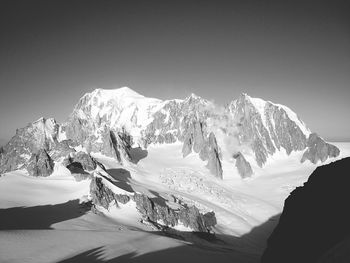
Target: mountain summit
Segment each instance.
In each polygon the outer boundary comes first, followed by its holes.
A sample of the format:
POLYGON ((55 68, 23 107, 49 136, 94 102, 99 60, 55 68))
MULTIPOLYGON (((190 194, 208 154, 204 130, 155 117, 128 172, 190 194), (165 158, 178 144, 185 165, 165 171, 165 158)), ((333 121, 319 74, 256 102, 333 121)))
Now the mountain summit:
POLYGON ((252 176, 256 167, 263 167, 269 158, 278 153, 283 153, 289 155, 293 152, 304 152, 301 161, 309 161, 316 163, 339 155, 339 150, 334 146, 327 143, 316 134, 311 132, 300 118, 288 107, 257 98, 253 98, 244 93, 225 107, 218 106, 213 103, 193 94, 183 100, 176 99, 163 101, 158 99, 145 97, 127 87, 112 90, 98 89, 86 94, 80 99, 66 122, 58 125, 54 119, 41 119, 17 131, 15 135, 2 150, 0 162, 0 172, 4 172, 26 168, 33 154, 37 154, 41 150, 45 150, 50 158, 59 161, 61 157, 79 147, 88 153, 95 152, 114 158, 119 162, 133 162, 132 150, 136 147, 147 149, 148 145, 182 143, 182 156, 186 158, 191 153, 197 154, 211 173, 221 179, 225 177, 225 173, 232 170, 225 167, 235 167, 237 174, 244 178, 252 176))

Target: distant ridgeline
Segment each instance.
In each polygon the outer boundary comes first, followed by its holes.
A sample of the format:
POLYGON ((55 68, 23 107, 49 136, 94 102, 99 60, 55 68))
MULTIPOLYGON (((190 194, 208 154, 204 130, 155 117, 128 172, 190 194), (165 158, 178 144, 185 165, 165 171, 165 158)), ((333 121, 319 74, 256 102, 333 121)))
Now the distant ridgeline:
POLYGON ((52 118, 47 119, 42 118, 16 131, 14 137, 0 150, 0 173, 21 169, 27 169, 29 174, 36 176, 49 176, 53 170, 54 163, 67 158, 79 149, 83 149, 87 153, 96 152, 115 158, 118 163, 133 162, 130 150, 134 147, 146 148, 151 144, 168 144, 179 142, 183 143, 182 152, 184 158, 192 152, 197 153, 200 158, 206 162, 206 166, 213 175, 221 179, 225 179, 225 171, 222 164, 225 160, 233 165, 242 178, 249 177, 254 174, 254 167, 263 167, 269 157, 278 152, 282 152, 288 155, 295 151, 303 152, 300 162, 309 161, 313 163, 322 162, 328 159, 339 155, 339 148, 329 144, 316 134, 311 132, 293 111, 285 106, 251 97, 245 94, 240 95, 238 99, 234 100, 225 107, 220 107, 193 94, 183 100, 174 99, 165 101, 145 97, 128 88, 124 87, 119 89, 111 90, 98 89, 84 95, 79 101, 66 122, 59 124, 52 118))

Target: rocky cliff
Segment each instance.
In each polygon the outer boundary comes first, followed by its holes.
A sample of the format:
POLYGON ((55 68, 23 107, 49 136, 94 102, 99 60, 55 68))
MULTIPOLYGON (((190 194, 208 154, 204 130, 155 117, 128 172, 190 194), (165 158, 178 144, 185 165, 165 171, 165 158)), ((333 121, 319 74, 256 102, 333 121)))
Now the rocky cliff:
POLYGON ((129 202, 135 202, 137 209, 144 220, 147 221, 159 229, 163 229, 167 227, 176 227, 179 223, 195 231, 202 232, 206 232, 210 231, 212 227, 216 225, 215 212, 209 212, 204 214, 200 213, 197 207, 178 204, 176 209, 168 205, 166 199, 148 197, 147 195, 138 193, 114 193, 106 184, 106 178, 100 177, 94 177, 91 182, 90 187, 90 194, 94 205, 102 206, 103 208, 108 209, 113 205, 118 207, 122 204, 125 204, 129 202))
POLYGON ((252 176, 253 172, 251 167, 249 163, 250 162, 247 162, 243 155, 242 156, 241 152, 236 153, 238 154, 233 155, 233 158, 237 160, 236 161, 235 165, 239 173, 242 178, 247 178, 252 176))
POLYGON ((27 170, 30 176, 41 176, 45 177, 51 175, 53 171, 54 166, 54 162, 48 154, 45 149, 40 149, 37 153, 33 153, 27 165, 27 170))
POLYGON ((30 159, 31 159, 32 155, 44 150, 47 152, 54 146, 57 141, 58 129, 59 126, 54 119, 50 118, 49 119, 41 118, 34 122, 27 125, 26 127, 16 130, 16 134, 12 138, 3 148, 2 158, 0 160, 0 173, 26 168, 30 159))
POLYGON ((318 167, 312 174, 304 185, 295 189, 286 200, 283 211, 278 225, 269 238, 267 247, 262 258, 262 263, 279 262, 349 262, 347 261, 331 261, 332 257, 350 259, 349 246, 349 242, 344 243, 350 236, 350 214, 348 210, 350 195, 349 189, 350 181, 349 173, 350 167, 350 158, 346 158, 330 164, 318 167), (332 253, 338 251, 344 254, 340 255, 332 253), (347 249, 343 248, 347 245, 347 249))

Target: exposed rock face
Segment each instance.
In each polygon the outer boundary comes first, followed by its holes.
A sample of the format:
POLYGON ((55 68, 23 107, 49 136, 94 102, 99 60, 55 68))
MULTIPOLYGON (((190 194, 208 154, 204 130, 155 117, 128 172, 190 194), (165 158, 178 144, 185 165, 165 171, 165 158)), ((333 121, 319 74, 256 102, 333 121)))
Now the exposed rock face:
POLYGON ((207 160, 208 158, 208 144, 207 133, 205 129, 205 124, 199 121, 195 120, 193 120, 185 130, 184 135, 183 147, 182 149, 183 157, 185 157, 192 152, 192 150, 197 153, 198 153, 202 160, 207 160))
POLYGON ((151 200, 150 198, 143 194, 135 194, 133 198, 140 213, 150 221, 156 223, 161 220, 163 221, 164 225, 170 226, 174 227, 177 223, 177 218, 174 210, 169 208, 168 206, 162 205, 159 204, 151 200))
POLYGON ((261 100, 252 98, 245 94, 242 94, 238 99, 234 101, 229 105, 228 109, 237 125, 237 136, 241 144, 245 145, 249 145, 255 154, 255 158, 259 166, 262 167, 269 155, 273 154, 282 147, 289 154, 293 151, 303 150, 306 146, 307 137, 310 132, 295 114, 291 110, 286 107, 261 100))
POLYGON ((105 155, 115 158, 121 163, 123 158, 130 159, 128 150, 130 149, 130 142, 131 138, 124 134, 122 131, 118 132, 112 130, 106 126, 101 127, 97 124, 91 121, 89 122, 86 120, 82 120, 76 116, 74 112, 67 123, 65 123, 62 129, 65 133, 66 137, 76 141, 84 147, 90 152, 100 152, 105 155), (96 136, 95 131, 98 131, 96 136))
POLYGON ((26 127, 16 130, 16 134, 12 138, 3 148, 3 152, 2 157, 0 160, 0 173, 12 171, 18 169, 26 168, 27 164, 33 153, 37 153, 39 150, 44 149, 47 151, 54 145, 57 140, 58 125, 53 118, 48 119, 42 118, 26 126, 26 127))
POLYGON ((200 213, 198 209, 194 206, 189 207, 185 206, 179 208, 179 210, 175 210, 164 204, 159 203, 153 200, 147 196, 142 194, 134 194, 133 199, 136 203, 138 209, 140 213, 150 221, 155 223, 162 222, 164 225, 173 227, 181 222, 185 226, 190 228, 196 231, 202 232, 206 232, 210 230, 212 226, 216 225, 216 220, 214 212, 209 212, 204 215, 200 213))
POLYGON ((112 190, 104 185, 102 181, 102 178, 97 177, 93 177, 91 182, 90 185, 90 196, 91 194, 93 204, 101 206, 108 210, 109 206, 112 201, 115 201, 115 205, 118 206, 118 202, 122 203, 123 204, 127 203, 130 199, 130 196, 126 195, 118 194, 114 194, 112 190))
POLYGON ((142 133, 144 143, 142 144, 147 145, 153 143, 171 143, 177 140, 184 141, 191 137, 197 137, 196 144, 196 153, 197 151, 197 143, 201 145, 200 136, 205 135, 205 131, 201 131, 200 124, 204 129, 203 125, 208 115, 207 107, 209 102, 193 94, 184 100, 172 100, 163 102, 151 115, 153 117, 142 133))
POLYGON ((60 142, 56 142, 55 146, 54 144, 53 146, 49 153, 50 153, 51 158, 56 161, 57 161, 61 158, 64 158, 70 155, 71 154, 76 152, 76 150, 72 147, 74 144, 75 143, 71 140, 64 140, 60 142))
POLYGON ((213 174, 217 177, 222 179, 222 173, 223 173, 219 155, 219 150, 215 136, 212 132, 211 132, 209 136, 208 151, 208 162, 207 166, 211 172, 213 174))
POLYGON ((133 193, 132 195, 120 194, 116 194, 104 184, 102 178, 94 177, 91 182, 90 189, 93 204, 99 205, 108 210, 110 205, 114 200, 117 207, 119 202, 120 203, 124 204, 130 201, 135 202, 138 210, 141 214, 144 217, 153 224, 158 225, 158 224, 173 227, 180 223, 181 223, 187 227, 189 227, 195 231, 206 232, 210 230, 212 226, 216 225, 216 220, 214 212, 209 212, 203 215, 199 211, 195 206, 190 207, 182 206, 178 209, 174 209, 170 207, 164 202, 160 202, 143 194, 133 193))
POLYGON ((54 162, 44 149, 40 149, 37 154, 32 154, 32 156, 29 161, 27 168, 28 173, 32 176, 41 176, 45 177, 51 175, 53 171, 54 166, 54 162))
POLYGON ((235 167, 236 166, 239 173, 242 178, 244 178, 251 177, 253 173, 250 163, 247 161, 241 153, 242 152, 239 152, 232 157, 235 159, 236 159, 235 167))
POLYGON ((83 170, 87 171, 91 171, 95 169, 96 169, 97 165, 96 161, 88 154, 84 152, 80 151, 81 152, 75 152, 68 156, 66 160, 63 162, 67 165, 66 166, 72 163, 76 162, 81 164, 83 170))
POLYGON ((193 151, 199 154, 200 158, 203 160, 208 160, 207 166, 211 173, 217 177, 222 179, 222 169, 219 152, 219 148, 214 134, 215 133, 211 132, 208 137, 206 130, 205 124, 199 121, 193 121, 186 130, 184 138, 183 146, 182 151, 184 158, 193 151))
POLYGON ((12 138, 3 148, 3 152, 2 157, 0 160, 0 173, 2 173, 24 168, 26 168, 27 164, 33 153, 37 153, 41 149, 49 150, 55 143, 57 135, 58 127, 57 122, 53 119, 48 119, 42 118, 26 126, 26 127, 16 130, 16 134, 12 138))
MULTIPOLYGON (((350 158, 346 158, 330 164, 318 167, 312 174, 304 185, 295 189, 285 201, 284 209, 278 225, 268 240, 268 245, 262 258, 262 263, 269 262, 319 262, 322 257, 339 244, 350 237, 350 214, 348 210, 350 197, 349 187, 350 183, 349 171, 350 167, 350 158)), ((343 249, 341 253, 347 253, 347 259, 350 255, 349 249, 343 249)), ((341 254, 337 256, 341 259, 341 254)))
POLYGON ((338 148, 335 146, 328 143, 327 143, 315 133, 312 133, 309 137, 307 144, 307 148, 302 157, 301 162, 308 160, 311 162, 315 164, 319 161, 323 162, 327 160, 328 158, 335 157, 339 156, 340 152, 338 148))
POLYGON ((73 162, 69 164, 66 167, 71 173, 75 179, 75 180, 79 182, 80 181, 92 178, 93 176, 84 170, 82 164, 78 162, 73 162))

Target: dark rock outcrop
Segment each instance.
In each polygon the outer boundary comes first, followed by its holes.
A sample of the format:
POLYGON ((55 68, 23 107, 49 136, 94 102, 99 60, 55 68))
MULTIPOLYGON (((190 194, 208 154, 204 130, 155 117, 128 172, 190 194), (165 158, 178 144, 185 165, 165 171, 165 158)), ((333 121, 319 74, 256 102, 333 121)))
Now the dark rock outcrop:
POLYGON ((195 206, 188 207, 187 205, 182 205, 177 209, 169 207, 164 200, 159 201, 158 199, 152 198, 144 194, 133 193, 127 194, 116 194, 103 183, 103 179, 98 177, 94 177, 91 182, 90 187, 90 193, 93 204, 101 206, 108 210, 113 200, 118 207, 118 203, 124 204, 130 201, 135 202, 138 210, 144 218, 155 226, 160 226, 173 227, 180 223, 196 231, 202 232, 206 232, 210 230, 212 226, 216 225, 216 218, 214 212, 209 212, 205 214, 201 214, 195 206))
POLYGON ((164 203, 162 204, 143 194, 135 194, 133 198, 139 211, 146 219, 152 223, 158 224, 160 220, 162 225, 173 227, 180 223, 181 223, 186 227, 188 227, 195 231, 201 232, 205 232, 210 231, 212 226, 216 225, 216 220, 214 212, 209 212, 203 215, 199 211, 197 207, 193 206, 189 207, 185 205, 176 210, 168 206, 164 203))
POLYGON ((83 170, 87 171, 91 171, 97 168, 97 162, 88 154, 84 152, 80 151, 79 152, 75 152, 69 155, 65 161, 64 159, 64 163, 67 166, 72 163, 80 163, 81 165, 83 170))
MULTIPOLYGON (((328 251, 337 246, 350 237, 350 214, 348 210, 350 197, 349 187, 350 183, 350 178, 349 174, 350 166, 350 158, 346 158, 341 160, 319 167, 313 172, 303 187, 299 187, 294 190, 286 200, 283 211, 278 225, 268 239, 267 247, 262 258, 262 263, 279 262, 303 262, 307 263, 318 262, 325 255, 329 255, 328 251)), ((338 250, 347 253, 347 259, 350 255, 349 248, 348 249, 338 250)))
POLYGON ((81 163, 77 162, 73 162, 69 164, 66 167, 71 173, 75 179, 75 180, 79 182, 79 181, 88 179, 92 178, 92 175, 85 171, 81 163))
POLYGON ((233 158, 237 160, 236 161, 235 165, 241 177, 244 178, 251 177, 253 173, 250 163, 245 159, 241 152, 237 152, 239 153, 233 155, 233 158))
POLYGON ((115 205, 118 206, 118 202, 124 204, 130 201, 130 195, 117 194, 113 193, 113 191, 105 185, 100 177, 93 177, 91 182, 90 185, 90 193, 92 200, 93 204, 101 206, 108 210, 111 202, 115 200, 115 205))
POLYGON ((29 124, 25 127, 16 130, 16 133, 11 139, 3 148, 2 158, 0 160, 0 173, 8 172, 14 170, 26 168, 29 160, 34 152, 35 154, 42 149, 49 151, 57 141, 58 125, 54 119, 50 118, 49 119, 41 118, 34 122, 29 124))
POLYGON ((195 120, 193 120, 186 129, 185 132, 182 150, 183 157, 185 157, 193 151, 199 154, 199 157, 203 160, 208 160, 207 166, 211 173, 217 177, 222 179, 222 169, 219 151, 219 147, 216 140, 214 133, 212 131, 208 137, 207 133, 205 123, 195 120))
POLYGON ((46 150, 42 149, 37 152, 39 153, 32 154, 32 156, 29 161, 27 168, 29 175, 34 176, 41 176, 45 177, 51 175, 53 171, 54 166, 54 162, 53 161, 46 151, 46 150))
POLYGON ((211 172, 213 174, 217 177, 221 179, 222 179, 222 173, 223 173, 220 159, 219 152, 219 148, 214 134, 211 132, 209 136, 208 151, 208 162, 207 166, 211 172))
POLYGON ((174 227, 177 223, 177 219, 176 214, 174 210, 169 208, 168 206, 159 204, 151 199, 147 196, 143 194, 134 194, 133 199, 136 203, 136 205, 139 211, 145 218, 151 222, 157 223, 158 221, 162 220, 164 224, 165 225, 174 227))
POLYGON ((311 133, 308 139, 307 146, 307 148, 302 157, 301 161, 302 163, 308 160, 313 163, 315 164, 319 161, 323 162, 327 160, 329 158, 333 158, 339 156, 340 152, 338 148, 335 146, 325 142, 324 140, 315 133, 311 133))

